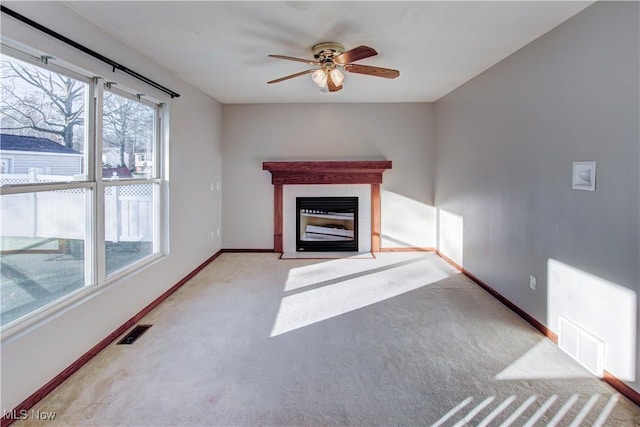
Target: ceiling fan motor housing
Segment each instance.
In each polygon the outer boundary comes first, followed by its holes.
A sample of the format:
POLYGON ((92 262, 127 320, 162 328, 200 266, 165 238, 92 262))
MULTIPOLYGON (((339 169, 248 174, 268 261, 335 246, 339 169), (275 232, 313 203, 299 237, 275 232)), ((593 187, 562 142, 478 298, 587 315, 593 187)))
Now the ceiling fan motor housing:
POLYGON ((342 53, 346 50, 342 44, 335 42, 322 42, 317 44, 312 47, 313 53, 315 58, 322 60, 330 60, 334 56, 338 54, 342 53))

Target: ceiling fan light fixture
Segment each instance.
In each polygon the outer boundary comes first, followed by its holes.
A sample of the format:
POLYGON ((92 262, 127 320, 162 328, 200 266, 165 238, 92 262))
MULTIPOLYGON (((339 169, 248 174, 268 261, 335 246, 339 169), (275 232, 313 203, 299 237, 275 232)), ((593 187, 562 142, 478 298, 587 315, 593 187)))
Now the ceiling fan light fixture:
POLYGON ((327 74, 325 70, 323 69, 317 69, 312 75, 312 79, 316 85, 322 88, 327 86, 327 74))
POLYGON ((335 68, 331 70, 331 77, 336 86, 341 86, 344 80, 344 75, 341 70, 337 69, 339 68, 335 68))
POLYGON ((368 58, 378 54, 372 47, 361 45, 349 50, 345 51, 343 45, 333 42, 323 42, 313 46, 314 60, 310 60, 281 55, 268 55, 274 58, 306 63, 317 67, 266 82, 270 84, 280 82, 311 73, 313 82, 324 92, 337 92, 343 89, 343 83, 345 79, 344 71, 353 73, 393 79, 399 76, 398 70, 372 66, 354 64, 353 62, 368 58))

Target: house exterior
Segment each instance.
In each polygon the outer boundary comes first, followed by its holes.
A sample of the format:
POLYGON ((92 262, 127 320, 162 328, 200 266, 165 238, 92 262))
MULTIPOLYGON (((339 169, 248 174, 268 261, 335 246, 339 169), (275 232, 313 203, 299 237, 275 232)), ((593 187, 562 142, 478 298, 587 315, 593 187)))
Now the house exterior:
POLYGON ((153 170, 154 164, 153 154, 146 152, 140 153, 135 153, 135 172, 139 174, 147 174, 151 175, 153 170))
POLYGON ((0 157, 1 161, 0 174, 20 174, 24 175, 32 173, 51 175, 72 176, 83 172, 83 154, 75 150, 47 138, 5 134, 0 134, 0 157))

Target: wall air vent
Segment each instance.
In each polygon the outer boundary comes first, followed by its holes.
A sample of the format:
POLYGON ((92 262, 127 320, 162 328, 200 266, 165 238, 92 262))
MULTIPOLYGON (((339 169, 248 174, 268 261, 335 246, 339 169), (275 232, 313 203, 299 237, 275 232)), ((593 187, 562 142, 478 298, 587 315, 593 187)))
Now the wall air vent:
POLYGON ((139 337, 145 333, 152 325, 138 325, 133 328, 130 332, 117 343, 117 345, 129 345, 136 341, 139 337))
POLYGON ((559 335, 558 344, 560 348, 576 360, 595 375, 599 377, 603 377, 604 365, 605 343, 587 331, 583 329, 571 321, 562 316, 559 316, 559 335))

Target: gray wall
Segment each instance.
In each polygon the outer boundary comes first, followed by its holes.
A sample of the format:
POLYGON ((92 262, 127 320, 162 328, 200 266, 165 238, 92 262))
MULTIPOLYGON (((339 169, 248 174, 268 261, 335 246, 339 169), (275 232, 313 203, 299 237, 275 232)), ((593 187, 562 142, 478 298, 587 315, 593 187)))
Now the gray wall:
POLYGON ((223 105, 223 248, 273 248, 273 189, 270 172, 262 170, 262 161, 313 160, 374 160, 387 159, 393 161, 393 168, 383 174, 382 197, 382 245, 386 247, 435 247, 435 241, 432 192, 434 145, 433 105, 425 103, 392 104, 317 104, 223 105))
POLYGON ((442 99, 436 103, 437 146, 435 200, 440 217, 439 246, 452 254, 472 273, 557 333, 558 316, 564 316, 607 343, 606 369, 640 389, 636 379, 638 346, 636 309, 640 278, 639 145, 639 4, 635 2, 598 2, 442 99), (574 161, 597 161, 597 187, 595 192, 571 190, 572 165, 574 161), (537 290, 529 288, 529 274, 537 275, 537 290))
POLYGON ((172 99, 121 73, 113 73, 110 67, 6 16, 2 15, 2 36, 42 50, 49 54, 83 68, 93 75, 108 76, 120 84, 160 99, 170 111, 170 120, 167 124, 169 149, 168 200, 170 215, 168 223, 170 232, 168 254, 149 267, 100 288, 72 304, 68 301, 48 316, 10 335, 3 333, 2 341, 0 410, 11 410, 49 381, 221 248, 221 238, 211 237, 210 231, 221 225, 221 193, 210 191, 210 184, 221 180, 221 104, 163 70, 160 65, 145 58, 71 11, 59 2, 2 2, 6 6, 107 56, 182 94, 180 98, 172 99))

